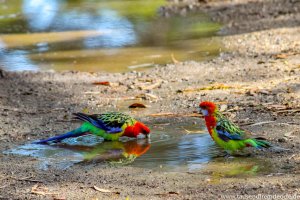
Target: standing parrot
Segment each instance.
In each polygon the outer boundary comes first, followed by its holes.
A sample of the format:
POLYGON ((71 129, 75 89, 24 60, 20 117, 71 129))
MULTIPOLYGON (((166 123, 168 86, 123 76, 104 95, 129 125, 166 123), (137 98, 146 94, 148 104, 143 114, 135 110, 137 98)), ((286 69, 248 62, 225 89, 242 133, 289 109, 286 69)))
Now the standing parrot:
POLYGON ((246 137, 246 132, 238 127, 237 125, 230 121, 219 112, 217 107, 214 103, 210 102, 201 102, 199 106, 202 113, 205 119, 206 125, 209 133, 214 141, 228 153, 231 154, 246 147, 254 147, 258 149, 271 147, 270 143, 266 141, 266 139, 261 137, 255 138, 250 138, 246 137))
POLYGON ((74 113, 76 119, 83 121, 83 123, 80 127, 69 132, 61 135, 42 140, 33 143, 40 144, 45 144, 51 141, 58 142, 66 138, 73 137, 77 137, 89 133, 102 137, 106 140, 117 140, 121 137, 124 136, 136 138, 144 138, 149 136, 150 130, 146 125, 138 121, 130 116, 129 115, 117 112, 106 112, 108 113, 88 115, 83 113, 74 113))

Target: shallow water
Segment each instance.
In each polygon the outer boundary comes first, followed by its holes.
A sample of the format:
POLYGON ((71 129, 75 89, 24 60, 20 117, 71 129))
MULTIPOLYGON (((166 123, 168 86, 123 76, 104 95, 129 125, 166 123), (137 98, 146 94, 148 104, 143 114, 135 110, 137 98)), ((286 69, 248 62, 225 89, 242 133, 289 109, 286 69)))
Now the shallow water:
POLYGON ((12 154, 26 156, 32 156, 39 160, 38 168, 45 169, 49 167, 64 169, 68 168, 77 163, 91 162, 100 164, 104 162, 113 165, 125 165, 129 164, 133 166, 154 169, 160 169, 163 167, 167 170, 173 170, 178 171, 183 165, 188 170, 196 169, 197 164, 201 165, 209 160, 218 153, 210 138, 207 134, 202 134, 200 130, 194 124, 194 128, 190 126, 185 128, 180 126, 173 129, 172 133, 168 134, 166 132, 169 128, 162 130, 152 130, 153 133, 149 139, 131 140, 127 138, 123 138, 119 141, 103 141, 102 137, 97 137, 92 135, 88 135, 75 138, 69 138, 64 140, 60 143, 54 143, 50 145, 26 144, 5 152, 7 154, 12 154), (198 133, 186 135, 186 128, 198 133))
POLYGON ((37 160, 37 168, 45 170, 49 168, 67 169, 76 164, 80 165, 93 163, 99 165, 108 164, 112 166, 118 166, 129 165, 133 167, 145 168, 153 170, 173 172, 198 172, 210 174, 213 181, 218 181, 220 177, 231 176, 255 175, 263 173, 270 173, 272 170, 271 164, 266 160, 257 159, 253 157, 238 157, 230 159, 218 156, 223 153, 213 142, 210 137, 203 129, 199 129, 199 125, 193 124, 183 124, 179 123, 174 127, 160 125, 156 125, 152 130, 151 139, 131 140, 124 138, 120 141, 109 142, 104 140, 99 137, 88 135, 76 138, 65 139, 62 143, 48 145, 26 144, 11 150, 7 150, 4 154, 10 154, 35 157, 37 160))
POLYGON ((178 61, 193 60, 199 61, 211 58, 219 54, 221 46, 218 40, 211 38, 221 26, 210 21, 208 17, 200 13, 182 17, 162 18, 158 13, 159 7, 166 4, 166 0, 115 0, 111 1, 105 0, 80 0, 74 1, 68 0, 64 1, 56 0, 47 1, 33 0, 4 0, 0 5, 0 58, 1 66, 7 70, 47 70, 52 69, 58 71, 66 70, 95 71, 122 72, 130 70, 137 70, 151 67, 157 64, 172 63, 172 54, 178 61))

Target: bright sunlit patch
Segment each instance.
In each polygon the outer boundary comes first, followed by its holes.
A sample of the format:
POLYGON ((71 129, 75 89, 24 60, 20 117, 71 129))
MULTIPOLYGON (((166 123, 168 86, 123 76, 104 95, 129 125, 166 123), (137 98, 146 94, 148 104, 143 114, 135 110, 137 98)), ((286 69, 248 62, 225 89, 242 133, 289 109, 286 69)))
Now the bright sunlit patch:
POLYGON ((58 0, 45 1, 43 0, 24 0, 23 3, 23 12, 25 15, 28 21, 30 26, 33 30, 44 31, 52 25, 59 9, 61 5, 58 0))

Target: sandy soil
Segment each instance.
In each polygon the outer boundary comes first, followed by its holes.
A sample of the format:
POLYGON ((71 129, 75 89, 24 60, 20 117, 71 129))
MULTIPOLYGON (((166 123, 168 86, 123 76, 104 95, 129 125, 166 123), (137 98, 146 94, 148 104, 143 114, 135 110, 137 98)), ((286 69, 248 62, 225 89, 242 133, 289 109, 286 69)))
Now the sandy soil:
MULTIPOLYGON (((220 176, 217 182, 211 180, 218 168, 212 160, 212 167, 203 172, 194 173, 174 172, 159 172, 141 168, 100 166, 96 164, 84 165, 77 165, 67 170, 52 169, 44 171, 35 168, 36 160, 32 158, 0 154, 0 199, 126 199, 198 199, 239 199, 246 198, 251 199, 249 195, 266 194, 290 195, 298 194, 300 199, 300 63, 300 2, 291 0, 236 0, 232 1, 189 1, 189 6, 184 5, 162 8, 165 13, 179 12, 183 13, 193 10, 205 11, 216 21, 223 23, 224 27, 217 38, 225 45, 220 56, 212 60, 200 63, 194 62, 177 63, 158 67, 145 72, 133 72, 117 74, 73 72, 55 73, 51 72, 35 73, 12 73, 4 72, 0 79, 0 152, 31 140, 57 134, 78 126, 70 121, 71 113, 87 109, 94 113, 112 110, 126 110, 122 105, 123 100, 129 97, 146 96, 144 102, 152 108, 136 115, 144 122, 151 124, 161 119, 147 116, 152 113, 192 113, 199 102, 206 99, 224 104, 224 112, 232 119, 255 135, 264 136, 276 145, 291 150, 279 152, 269 151, 256 153, 254 157, 263 158, 267 157, 272 160, 274 172, 253 176, 220 176), (36 184, 49 189, 50 194, 41 195, 30 192, 36 184), (112 86, 94 86, 93 81, 111 81, 112 86), (119 193, 104 193, 94 190, 93 186, 109 189, 119 193)), ((175 123, 179 118, 163 118, 175 123)), ((203 124, 201 119, 190 118, 195 120, 203 124)), ((286 196, 285 199, 293 199, 286 196)))

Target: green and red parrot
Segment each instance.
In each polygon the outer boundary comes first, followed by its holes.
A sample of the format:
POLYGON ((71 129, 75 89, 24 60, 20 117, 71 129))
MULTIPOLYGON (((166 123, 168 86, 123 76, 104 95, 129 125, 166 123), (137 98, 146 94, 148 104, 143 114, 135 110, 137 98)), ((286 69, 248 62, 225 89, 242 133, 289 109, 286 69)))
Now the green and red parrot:
POLYGON ((138 121, 129 115, 118 112, 106 112, 108 113, 88 115, 83 113, 74 113, 75 118, 84 122, 80 127, 69 132, 61 135, 37 141, 33 143, 40 144, 46 144, 49 142, 58 142, 66 138, 72 137, 76 137, 84 135, 90 133, 102 137, 106 140, 110 140, 114 141, 119 139, 120 137, 125 136, 135 138, 143 138, 148 137, 150 133, 150 129, 143 123, 138 121))
POLYGON ((213 140, 221 147, 227 152, 231 154, 246 147, 254 147, 258 149, 267 148, 271 147, 271 145, 266 139, 261 137, 255 138, 250 138, 246 136, 246 131, 241 129, 235 124, 229 120, 223 115, 219 111, 217 107, 214 103, 210 102, 201 102, 199 106, 202 113, 204 117, 208 131, 213 140))

